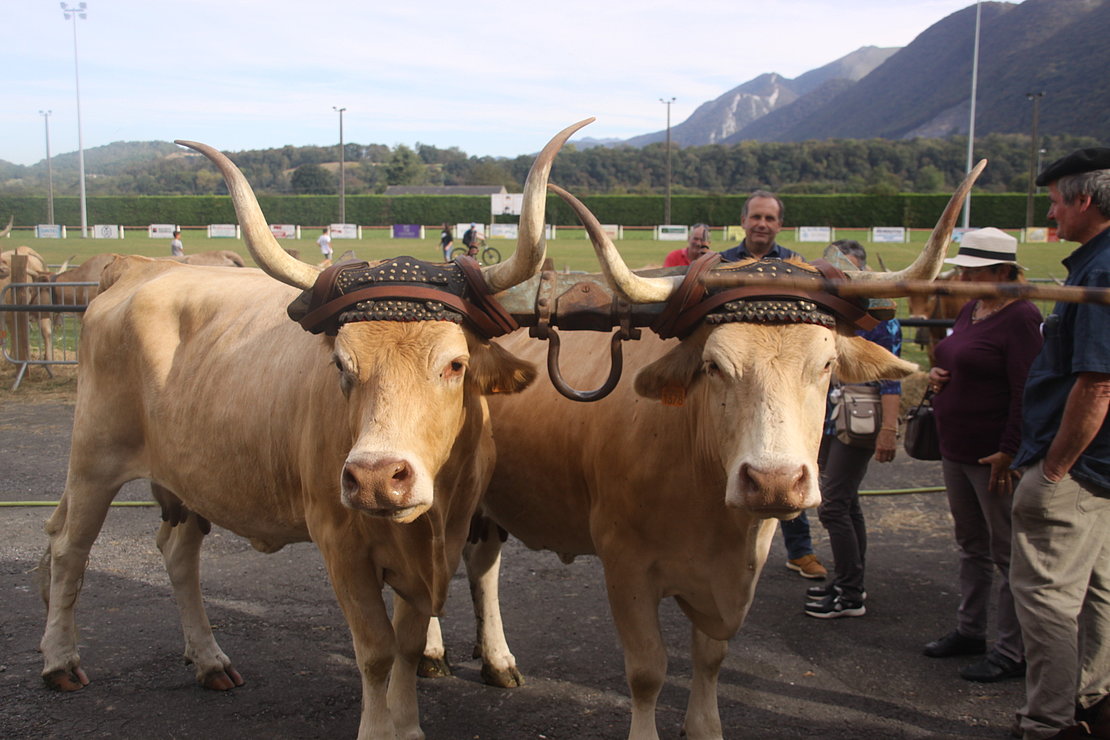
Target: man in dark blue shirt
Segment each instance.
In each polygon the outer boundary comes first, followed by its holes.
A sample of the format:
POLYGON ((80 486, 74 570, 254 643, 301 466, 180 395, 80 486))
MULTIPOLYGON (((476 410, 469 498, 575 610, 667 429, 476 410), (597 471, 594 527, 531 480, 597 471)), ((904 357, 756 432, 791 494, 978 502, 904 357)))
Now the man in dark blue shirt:
MULTIPOLYGON (((746 200, 741 212, 741 224, 745 231, 745 237, 740 244, 721 253, 722 262, 733 262, 753 258, 803 259, 800 255, 776 243, 776 238, 783 225, 784 206, 781 200, 771 192, 756 189, 746 200)), ((827 575, 827 570, 814 553, 807 514, 803 511, 797 518, 781 523, 788 557, 786 567, 798 573, 805 578, 823 580, 827 575)))
POLYGON ((775 239, 783 227, 784 207, 782 201, 772 193, 764 190, 756 190, 746 200, 741 212, 741 225, 745 231, 745 237, 740 244, 721 253, 721 259, 725 262, 734 262, 750 258, 760 259, 767 258, 787 259, 792 258, 802 259, 800 255, 778 244, 775 239))
MULTIPOLYGON (((1059 303, 1044 324, 1044 346, 1032 365, 1025 387, 1022 443, 1012 464, 1026 470, 1014 494, 1011 585, 1027 656, 1026 703, 1018 713, 1024 740, 1064 737, 1110 737, 1110 582, 1110 425, 1106 424, 1110 400, 1110 306, 1059 303)), ((1082 244, 1063 261, 1068 271, 1067 285, 1110 287, 1110 148, 1081 149, 1050 164, 1037 179, 1037 184, 1049 186, 1049 218, 1056 221, 1059 238, 1082 244)))

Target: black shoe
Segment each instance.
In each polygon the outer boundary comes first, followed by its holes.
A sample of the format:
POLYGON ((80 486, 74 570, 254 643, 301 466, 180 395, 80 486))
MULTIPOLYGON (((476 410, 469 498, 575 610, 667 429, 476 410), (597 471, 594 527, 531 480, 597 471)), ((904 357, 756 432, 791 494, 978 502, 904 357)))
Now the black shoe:
POLYGON ((807 601, 818 601, 827 597, 840 593, 840 588, 833 584, 822 584, 807 588, 805 593, 807 601))
POLYGON ((825 619, 845 617, 861 617, 867 612, 862 600, 848 600, 839 594, 827 596, 819 602, 806 604, 805 612, 808 616, 825 619))
POLYGON ((963 655, 971 655, 982 654, 986 652, 986 639, 966 637, 955 630, 948 634, 929 643, 924 647, 923 654, 929 657, 939 658, 963 655))
MULTIPOLYGON (((843 591, 842 587, 832 584, 823 584, 807 588, 806 593, 806 603, 817 602, 831 595, 841 594, 843 591)), ((863 591, 859 600, 866 600, 867 596, 866 591, 863 591)))
POLYGON ((1026 672, 1026 661, 1017 662, 993 650, 985 656, 986 657, 961 669, 960 674, 963 679, 971 681, 988 683, 1000 681, 1012 678, 1019 678, 1024 676, 1026 672))

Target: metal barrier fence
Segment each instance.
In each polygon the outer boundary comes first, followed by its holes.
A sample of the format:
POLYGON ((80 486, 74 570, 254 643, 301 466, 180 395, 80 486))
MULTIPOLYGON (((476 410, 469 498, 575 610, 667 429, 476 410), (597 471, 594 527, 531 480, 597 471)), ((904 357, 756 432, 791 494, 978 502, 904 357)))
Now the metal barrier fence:
POLYGON ((76 365, 78 361, 78 348, 80 329, 80 315, 86 310, 89 297, 89 289, 97 286, 98 282, 18 282, 4 286, 0 293, 0 334, 3 359, 20 367, 11 390, 17 390, 29 367, 33 365, 43 366, 52 377, 51 367, 55 365, 76 365))

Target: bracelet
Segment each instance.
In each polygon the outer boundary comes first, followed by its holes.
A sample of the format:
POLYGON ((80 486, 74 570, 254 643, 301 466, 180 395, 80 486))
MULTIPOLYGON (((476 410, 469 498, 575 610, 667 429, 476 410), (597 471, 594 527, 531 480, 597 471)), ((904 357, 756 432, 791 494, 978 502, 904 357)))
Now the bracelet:
POLYGON ((882 427, 881 426, 880 431, 888 431, 897 432, 897 427, 882 427))

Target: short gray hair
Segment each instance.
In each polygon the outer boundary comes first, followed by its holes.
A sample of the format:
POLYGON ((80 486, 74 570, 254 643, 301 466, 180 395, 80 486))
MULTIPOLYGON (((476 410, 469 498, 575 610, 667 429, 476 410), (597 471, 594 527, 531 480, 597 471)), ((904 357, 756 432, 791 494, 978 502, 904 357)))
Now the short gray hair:
POLYGON ((867 254, 865 249, 857 240, 845 239, 832 242, 830 246, 834 246, 844 255, 855 258, 859 260, 859 265, 861 269, 866 266, 867 258, 867 254))
POLYGON ((1100 169, 1078 174, 1061 177, 1056 183, 1057 188, 1064 202, 1070 204, 1078 197, 1090 196, 1093 204, 1104 217, 1110 218, 1110 169, 1100 169))
POLYGON ((773 200, 777 203, 779 212, 779 222, 783 224, 785 213, 785 209, 783 201, 776 195, 772 192, 760 189, 752 192, 748 197, 742 206, 741 219, 745 218, 748 214, 749 203, 752 199, 759 198, 768 198, 773 200))
POLYGON ((711 240, 711 228, 708 224, 699 222, 691 226, 689 234, 692 236, 700 229, 705 229, 705 241, 710 244, 711 240))

